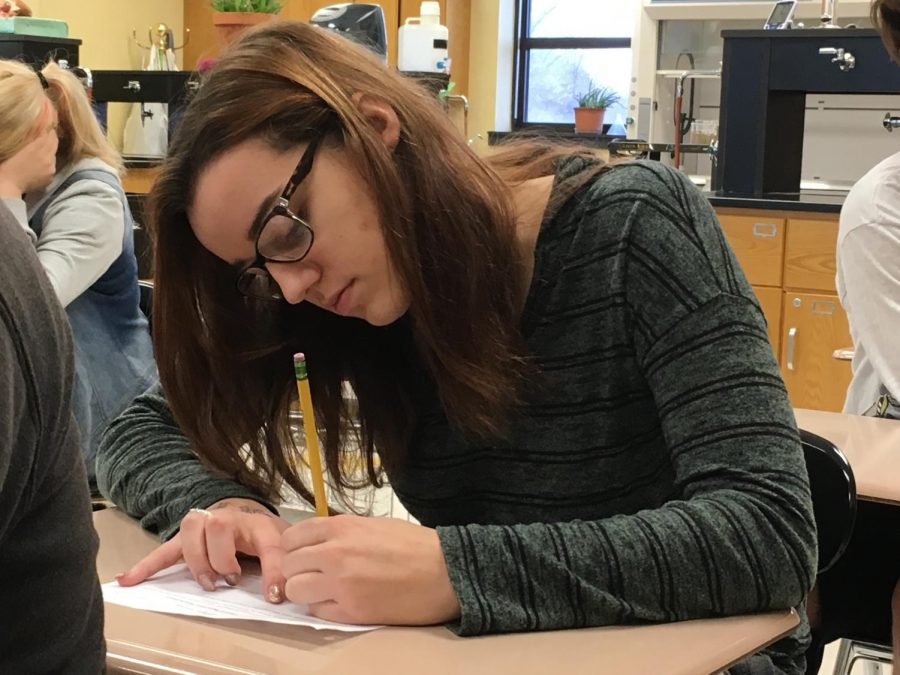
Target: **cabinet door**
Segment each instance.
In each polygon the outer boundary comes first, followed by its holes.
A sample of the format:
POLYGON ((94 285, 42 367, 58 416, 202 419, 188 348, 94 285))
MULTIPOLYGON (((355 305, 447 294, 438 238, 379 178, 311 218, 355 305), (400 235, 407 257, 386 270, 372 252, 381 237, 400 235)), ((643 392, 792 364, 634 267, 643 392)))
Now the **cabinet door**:
POLYGON ((781 369, 793 407, 839 412, 842 408, 851 377, 850 362, 835 360, 832 355, 835 349, 851 344, 848 321, 836 295, 828 294, 812 294, 785 292, 781 353, 781 369))
POLYGON ((799 289, 835 292, 836 254, 836 246, 838 231, 838 222, 834 220, 812 220, 791 218, 788 222, 785 255, 784 287, 788 289, 794 288, 799 289))
POLYGON ((783 295, 781 288, 753 286, 754 292, 758 300, 766 320, 769 340, 772 346, 776 359, 779 360, 783 295))
POLYGON ((759 216, 718 215, 724 232, 747 278, 752 285, 771 286, 781 286, 784 249, 784 237, 785 223, 784 219, 759 216))

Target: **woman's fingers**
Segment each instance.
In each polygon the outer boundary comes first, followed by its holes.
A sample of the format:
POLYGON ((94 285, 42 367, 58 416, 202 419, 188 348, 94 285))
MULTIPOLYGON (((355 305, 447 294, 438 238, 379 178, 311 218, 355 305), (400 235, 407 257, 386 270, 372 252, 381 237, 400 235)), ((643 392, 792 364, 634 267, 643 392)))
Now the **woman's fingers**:
POLYGON ((180 534, 182 543, 182 553, 184 560, 198 584, 206 591, 214 591, 216 582, 218 576, 213 569, 208 556, 205 531, 207 523, 207 519, 212 517, 210 512, 198 510, 191 512, 182 519, 180 534))
POLYGON ((182 519, 179 533, 171 540, 158 548, 126 572, 116 577, 121 585, 128 586, 136 584, 183 559, 197 583, 205 590, 214 592, 218 578, 222 576, 229 585, 236 585, 240 582, 241 568, 237 555, 241 553, 258 557, 261 567, 265 597, 269 602, 280 603, 285 599, 285 579, 282 569, 284 553, 281 543, 281 534, 289 524, 260 507, 254 502, 249 506, 238 503, 244 500, 229 500, 236 503, 202 509, 193 509, 182 519))
POLYGON ((228 584, 234 586, 240 581, 241 567, 237 559, 236 538, 237 531, 233 518, 222 512, 210 512, 204 523, 205 546, 210 568, 216 573, 222 575, 228 584))
POLYGON ((282 569, 284 552, 280 542, 281 534, 277 527, 273 526, 264 530, 258 530, 255 534, 255 543, 256 553, 260 562, 264 593, 267 601, 276 604, 281 603, 285 598, 285 576, 282 569))
POLYGON ((124 573, 115 576, 120 586, 133 586, 143 581, 161 570, 173 565, 182 559, 181 535, 179 534, 157 548, 124 573))
POLYGON ((286 598, 293 602, 299 604, 314 605, 327 603, 334 600, 334 593, 328 578, 322 572, 307 572, 289 577, 285 585, 286 598))

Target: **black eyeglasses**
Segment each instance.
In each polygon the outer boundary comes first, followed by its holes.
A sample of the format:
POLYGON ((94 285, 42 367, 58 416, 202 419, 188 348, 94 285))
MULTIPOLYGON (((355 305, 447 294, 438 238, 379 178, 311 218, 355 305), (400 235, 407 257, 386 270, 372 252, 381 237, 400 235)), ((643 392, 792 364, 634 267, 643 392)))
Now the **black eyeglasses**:
POLYGON ((275 204, 262 221, 255 243, 256 259, 240 271, 237 280, 237 288, 240 293, 251 298, 274 300, 283 299, 281 289, 265 267, 265 262, 297 262, 307 255, 313 243, 314 233, 307 223, 290 210, 290 201, 298 186, 311 170, 316 150, 322 137, 311 141, 301 157, 295 170, 275 204))

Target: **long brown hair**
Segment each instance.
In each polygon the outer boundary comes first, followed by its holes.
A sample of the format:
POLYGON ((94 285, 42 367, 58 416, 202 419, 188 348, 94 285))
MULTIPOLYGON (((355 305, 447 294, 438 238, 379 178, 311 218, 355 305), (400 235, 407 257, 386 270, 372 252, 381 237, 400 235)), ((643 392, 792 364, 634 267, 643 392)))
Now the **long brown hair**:
POLYGON ((882 39, 891 59, 900 63, 900 0, 874 0, 871 7, 871 18, 873 23, 880 31, 882 39))
MULTIPOLYGON (((413 400, 434 387, 448 419, 465 433, 482 438, 502 437, 508 415, 517 402, 528 358, 517 323, 523 295, 523 268, 516 237, 516 212, 503 173, 525 180, 522 161, 498 160, 499 174, 472 152, 430 94, 345 39, 309 25, 287 22, 267 25, 247 33, 209 71, 187 109, 147 206, 155 243, 154 344, 162 380, 173 414, 199 454, 214 468, 273 498, 283 481, 308 498, 287 429, 288 414, 294 395, 291 353, 302 350, 307 355, 318 426, 324 429, 326 465, 338 490, 357 486, 340 457, 347 435, 349 412, 342 397, 342 381, 349 381, 357 395, 360 443, 368 471, 361 482, 380 483, 374 452, 376 447, 386 469, 400 468, 415 422, 413 400), (378 328, 359 320, 338 317, 305 302, 296 306, 248 301, 237 293, 233 269, 204 249, 193 234, 187 215, 200 173, 215 158, 246 139, 258 138, 283 151, 322 135, 342 148, 352 165, 372 187, 390 259, 412 302, 406 316, 392 325, 378 328), (387 148, 350 97, 357 93, 378 97, 393 106, 401 124, 401 137, 393 152, 387 148)), ((546 153, 536 167, 549 174, 546 153)))

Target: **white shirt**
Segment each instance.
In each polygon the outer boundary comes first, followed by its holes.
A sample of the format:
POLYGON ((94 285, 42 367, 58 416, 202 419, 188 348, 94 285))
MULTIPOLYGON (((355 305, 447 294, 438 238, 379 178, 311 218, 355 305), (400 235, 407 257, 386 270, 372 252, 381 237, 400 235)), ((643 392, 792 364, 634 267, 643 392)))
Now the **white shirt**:
POLYGON ((851 190, 841 212, 837 248, 837 266, 836 285, 841 302, 848 315, 855 353, 852 363, 853 378, 845 402, 844 413, 862 414, 875 402, 883 386, 895 398, 900 399, 900 152, 884 160, 868 172, 851 190))
POLYGON ((97 180, 85 179, 75 183, 59 194, 45 213, 40 238, 28 226, 28 220, 48 197, 75 171, 86 169, 99 169, 115 173, 111 167, 99 159, 84 159, 60 170, 45 190, 26 196, 26 202, 16 199, 3 199, 35 243, 38 257, 63 307, 67 306, 98 280, 122 253, 124 234, 124 209, 118 193, 110 186, 97 180))

